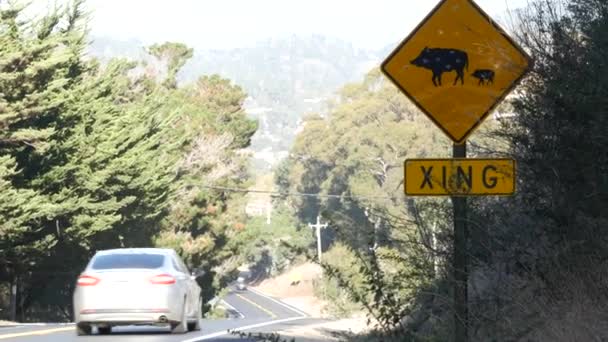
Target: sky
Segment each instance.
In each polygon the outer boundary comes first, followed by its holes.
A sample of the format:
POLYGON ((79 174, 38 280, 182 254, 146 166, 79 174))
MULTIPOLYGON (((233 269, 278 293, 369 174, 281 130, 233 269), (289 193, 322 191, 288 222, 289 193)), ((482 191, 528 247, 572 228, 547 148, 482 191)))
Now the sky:
MULTIPOLYGON (((103 36, 121 40, 137 39, 146 44, 168 41, 179 41, 196 48, 209 49, 221 49, 252 46, 259 41, 274 37, 319 34, 352 42, 354 46, 361 48, 380 48, 403 39, 426 15, 437 4, 436 0, 238 0, 88 0, 86 5, 92 16, 90 27, 92 36, 103 36)), ((480 7, 501 24, 506 17, 507 9, 512 10, 526 5, 529 0, 475 0, 480 7)), ((67 0, 34 0, 35 12, 44 11, 47 7, 67 0)))

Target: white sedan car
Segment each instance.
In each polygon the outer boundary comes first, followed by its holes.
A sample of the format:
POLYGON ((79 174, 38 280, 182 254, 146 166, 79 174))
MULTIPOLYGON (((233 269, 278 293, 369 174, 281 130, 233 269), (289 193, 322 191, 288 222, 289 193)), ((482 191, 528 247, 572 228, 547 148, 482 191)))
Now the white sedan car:
POLYGON ((171 249, 143 248, 102 250, 95 254, 83 272, 78 278, 73 298, 74 316, 78 335, 89 335, 92 331, 92 326, 96 326, 100 334, 110 334, 112 326, 125 325, 169 325, 173 333, 183 333, 194 330, 200 330, 202 311, 201 289, 195 280, 200 274, 191 274, 175 251, 171 249))

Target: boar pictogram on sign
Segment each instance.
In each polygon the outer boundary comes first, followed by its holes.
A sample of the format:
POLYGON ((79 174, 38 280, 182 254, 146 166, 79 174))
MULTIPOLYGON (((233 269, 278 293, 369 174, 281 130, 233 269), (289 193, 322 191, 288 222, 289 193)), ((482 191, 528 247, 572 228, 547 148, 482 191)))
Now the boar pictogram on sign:
POLYGON ((410 62, 413 65, 431 70, 433 74, 432 81, 435 86, 442 86, 441 77, 444 72, 456 71, 457 76, 454 81, 455 86, 459 79, 463 85, 464 83, 464 73, 465 67, 468 71, 468 56, 466 52, 457 49, 439 48, 431 48, 425 47, 415 59, 410 62))
POLYGON ((478 79, 479 80, 478 85, 493 84, 494 82, 495 71, 488 69, 478 69, 473 72, 472 76, 478 79))
POLYGON ((425 18, 385 59, 381 65, 381 71, 390 81, 457 144, 462 144, 474 130, 489 116, 492 111, 520 81, 533 63, 529 55, 520 47, 472 0, 434 0, 439 3, 425 18))

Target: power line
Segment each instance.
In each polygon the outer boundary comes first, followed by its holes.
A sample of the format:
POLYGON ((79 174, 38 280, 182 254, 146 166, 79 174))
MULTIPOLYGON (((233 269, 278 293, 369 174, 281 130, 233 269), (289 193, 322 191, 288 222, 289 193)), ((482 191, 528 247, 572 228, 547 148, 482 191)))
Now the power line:
POLYGON ((327 194, 312 193, 292 192, 284 192, 264 190, 249 189, 229 187, 213 186, 209 186, 203 185, 200 187, 216 190, 233 192, 250 193, 257 193, 274 195, 279 196, 302 197, 325 198, 331 198, 346 199, 355 200, 359 199, 378 200, 400 200, 400 198, 387 196, 355 196, 349 195, 327 194))

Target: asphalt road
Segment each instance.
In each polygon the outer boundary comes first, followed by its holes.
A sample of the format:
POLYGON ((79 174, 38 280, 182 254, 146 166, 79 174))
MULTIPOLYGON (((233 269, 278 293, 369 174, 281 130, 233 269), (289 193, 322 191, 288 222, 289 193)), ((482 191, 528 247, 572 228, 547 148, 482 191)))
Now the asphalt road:
POLYGON ((232 291, 222 300, 233 308, 232 312, 237 318, 212 320, 204 320, 201 331, 178 335, 171 334, 168 327, 143 327, 139 326, 114 328, 111 335, 76 336, 73 324, 57 324, 23 325, 0 328, 0 342, 7 341, 34 342, 120 342, 127 341, 150 342, 185 342, 208 341, 218 342, 231 341, 253 341, 248 339, 242 339, 237 336, 229 334, 227 330, 235 330, 247 332, 272 332, 292 327, 318 323, 323 321, 307 317, 304 313, 269 297, 248 290, 246 291, 232 291))

